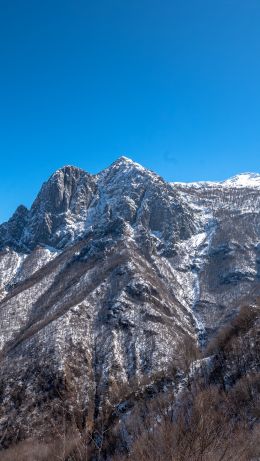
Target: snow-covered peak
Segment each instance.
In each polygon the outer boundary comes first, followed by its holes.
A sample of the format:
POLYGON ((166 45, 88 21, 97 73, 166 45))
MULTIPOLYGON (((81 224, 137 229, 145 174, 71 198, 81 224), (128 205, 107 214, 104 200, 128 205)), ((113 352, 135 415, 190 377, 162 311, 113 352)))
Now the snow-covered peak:
POLYGON ((256 173, 241 173, 223 181, 208 181, 186 182, 188 183, 182 182, 176 182, 170 183, 174 186, 180 186, 183 188, 224 188, 249 188, 260 189, 260 174, 256 173))
POLYGON ((114 163, 128 163, 132 164, 135 163, 133 160, 128 157, 124 156, 120 156, 114 163))
POLYGON ((140 171, 145 171, 145 168, 138 163, 125 156, 121 156, 113 163, 112 164, 108 169, 119 169, 124 171, 128 171, 132 169, 136 169, 140 171))
POLYGON ((223 186, 228 187, 243 187, 256 188, 260 188, 260 174, 256 173, 242 173, 230 178, 230 179, 226 180, 222 182, 223 186))
POLYGON ((110 166, 103 170, 98 174, 96 176, 99 186, 107 188, 109 182, 109 187, 111 186, 114 190, 117 189, 120 196, 121 187, 128 190, 129 194, 131 188, 135 187, 134 184, 136 185, 144 181, 158 181, 159 176, 150 170, 145 168, 138 163, 124 156, 120 156, 115 162, 113 162, 110 166))

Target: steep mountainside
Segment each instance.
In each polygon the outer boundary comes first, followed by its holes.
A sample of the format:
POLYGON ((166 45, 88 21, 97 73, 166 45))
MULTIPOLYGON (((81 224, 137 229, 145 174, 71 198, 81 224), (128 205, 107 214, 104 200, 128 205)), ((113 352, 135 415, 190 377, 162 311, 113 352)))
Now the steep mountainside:
POLYGON ((210 333, 232 316, 237 307, 243 304, 250 294, 252 303, 255 297, 259 295, 260 285, 259 259, 260 245, 260 216, 259 212, 260 206, 260 175, 243 174, 221 183, 202 183, 181 185, 175 184, 184 200, 196 210, 208 215, 209 231, 209 241, 202 268, 196 263, 192 269, 198 274, 197 287, 197 295, 194 301, 194 313, 198 320, 205 328, 207 333, 210 333))
POLYGON ((176 359, 181 340, 188 335, 202 343, 230 318, 234 315, 249 293, 253 300, 260 292, 260 177, 256 175, 242 175, 222 183, 169 184, 157 175, 124 157, 94 177, 75 167, 67 166, 55 172, 43 186, 30 210, 20 206, 9 221, 0 226, 0 346, 1 350, 0 425, 7 446, 12 440, 50 432, 50 414, 58 414, 56 402, 66 401, 67 408, 80 414, 78 426, 83 427, 97 418, 115 385, 158 373, 176 359))

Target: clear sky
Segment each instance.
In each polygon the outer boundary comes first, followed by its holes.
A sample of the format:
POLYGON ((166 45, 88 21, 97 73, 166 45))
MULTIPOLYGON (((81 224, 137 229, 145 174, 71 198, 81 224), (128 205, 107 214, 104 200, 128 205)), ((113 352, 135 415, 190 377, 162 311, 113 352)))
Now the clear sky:
POLYGON ((0 222, 9 217, 19 203, 30 205, 42 182, 56 169, 66 164, 73 164, 94 173, 104 168, 122 154, 156 171, 168 180, 220 180, 243 171, 260 172, 260 0, 43 0, 0 0, 0 222))

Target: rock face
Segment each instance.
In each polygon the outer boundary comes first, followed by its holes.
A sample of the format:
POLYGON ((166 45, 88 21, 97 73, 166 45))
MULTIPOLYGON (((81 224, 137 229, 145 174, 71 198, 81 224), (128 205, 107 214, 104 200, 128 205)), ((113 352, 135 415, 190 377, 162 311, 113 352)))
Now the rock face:
POLYGON ((87 212, 91 201, 95 192, 96 183, 93 177, 82 170, 69 166, 55 172, 48 181, 44 183, 39 193, 30 210, 22 206, 19 207, 9 222, 1 226, 0 231, 0 246, 8 245, 18 250, 28 252, 34 249, 38 245, 50 245, 58 248, 62 248, 69 242, 80 235, 84 227, 87 212))
POLYGON ((80 411, 82 426, 98 413, 109 389, 119 383, 129 383, 134 378, 153 375, 167 366, 175 358, 183 336, 188 334, 202 342, 228 320, 249 295, 253 297, 259 295, 260 253, 260 178, 256 175, 236 178, 223 183, 171 184, 123 156, 108 168, 95 176, 70 166, 58 170, 43 186, 30 210, 20 206, 9 221, 0 226, 0 347, 1 351, 0 420, 1 430, 8 434, 6 441, 11 440, 19 434, 20 438, 49 431, 48 418, 61 396, 73 408, 80 411))

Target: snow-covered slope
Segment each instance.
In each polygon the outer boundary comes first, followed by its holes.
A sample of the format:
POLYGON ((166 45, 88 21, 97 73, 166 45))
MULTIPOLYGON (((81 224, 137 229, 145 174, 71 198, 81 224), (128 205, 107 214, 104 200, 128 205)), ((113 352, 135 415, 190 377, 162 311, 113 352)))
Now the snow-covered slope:
POLYGON ((174 182, 171 184, 177 186, 175 187, 181 186, 185 188, 199 188, 203 187, 210 188, 245 188, 260 189, 260 174, 254 173, 243 173, 234 176, 226 180, 217 182, 211 181, 186 182, 174 182))
POLYGON ((259 277, 260 261, 259 257, 260 245, 260 193, 259 189, 260 181, 260 175, 245 173, 225 181, 217 183, 172 183, 173 188, 180 193, 181 199, 190 205, 194 210, 197 216, 201 213, 206 219, 210 229, 207 249, 204 253, 202 269, 199 269, 198 286, 199 296, 194 300, 193 311, 197 320, 206 330, 210 334, 215 331, 218 326, 224 323, 233 315, 235 310, 245 302, 259 295, 259 277))
POLYGON ((223 182, 222 185, 225 187, 236 187, 255 188, 260 189, 260 174, 252 173, 244 173, 235 176, 223 182))

